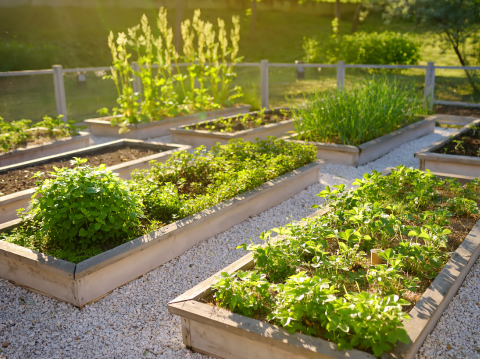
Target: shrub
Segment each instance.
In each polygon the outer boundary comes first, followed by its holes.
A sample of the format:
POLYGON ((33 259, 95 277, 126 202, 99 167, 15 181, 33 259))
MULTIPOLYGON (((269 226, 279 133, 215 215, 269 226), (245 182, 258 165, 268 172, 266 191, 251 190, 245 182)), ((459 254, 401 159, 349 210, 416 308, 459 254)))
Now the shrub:
POLYGON ((401 84, 395 80, 382 79, 374 81, 365 81, 361 86, 345 90, 328 90, 321 93, 317 92, 307 96, 305 105, 297 108, 293 113, 295 129, 300 140, 304 140, 351 145, 359 145, 392 132, 417 121, 420 114, 424 113, 423 102, 422 98, 417 95, 413 85, 401 84))
POLYGON ((74 168, 64 168, 56 169, 53 178, 39 182, 35 192, 35 197, 27 214, 32 216, 34 222, 40 223, 39 231, 49 247, 57 247, 63 250, 84 250, 93 246, 101 246, 108 242, 133 236, 136 228, 139 224, 139 219, 142 215, 141 202, 137 195, 130 190, 126 182, 121 180, 104 165, 94 168, 87 166, 80 166, 85 160, 76 159, 73 163, 78 165, 74 168))
POLYGON ((157 163, 147 170, 137 171, 132 174, 132 179, 146 207, 145 214, 151 220, 166 224, 170 223, 175 220, 183 218, 215 205, 222 201, 254 188, 268 181, 316 160, 316 152, 313 146, 288 142, 272 138, 254 143, 237 140, 232 141, 227 145, 216 145, 207 153, 203 147, 197 148, 193 154, 185 152, 178 152, 164 163, 157 163))
POLYGON ((0 63, 0 72, 7 71, 15 71, 51 68, 53 64, 55 55, 57 48, 51 45, 41 45, 25 44, 15 41, 0 41, 0 57, 2 60, 0 63))
POLYGON ((320 63, 325 62, 329 63, 341 60, 349 64, 377 64, 381 65, 396 64, 412 65, 417 63, 420 59, 420 43, 411 35, 387 31, 380 33, 376 32, 370 33, 361 32, 350 35, 334 36, 327 40, 305 39, 303 47, 305 52, 305 61, 312 63, 320 63))

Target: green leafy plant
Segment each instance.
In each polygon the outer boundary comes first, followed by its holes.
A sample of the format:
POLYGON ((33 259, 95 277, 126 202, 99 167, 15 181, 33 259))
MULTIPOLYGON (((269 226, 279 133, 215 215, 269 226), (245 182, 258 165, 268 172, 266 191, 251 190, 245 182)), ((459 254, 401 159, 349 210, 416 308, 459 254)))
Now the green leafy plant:
POLYGON ((56 118, 52 118, 48 116, 44 116, 43 120, 34 124, 29 120, 23 120, 8 122, 4 121, 2 117, 0 117, 0 143, 1 149, 5 152, 16 149, 18 147, 24 146, 31 142, 42 142, 51 139, 62 138, 76 135, 78 134, 78 130, 73 121, 66 123, 62 120, 63 116, 60 115, 56 118))
MULTIPOLYGON (((71 162, 77 166, 71 169, 66 167, 57 169, 51 174, 55 177, 38 183, 30 209, 27 213, 36 222, 40 223, 41 234, 50 245, 66 250, 85 249, 94 246, 98 246, 122 236, 131 237, 135 234, 139 219, 142 215, 140 199, 117 177, 103 165, 96 168, 80 165, 87 161, 76 158, 71 162)), ((35 176, 41 176, 40 172, 35 176)))
MULTIPOLYGON (((117 40, 111 31, 107 40, 112 53, 113 62, 111 75, 105 77, 114 81, 117 89, 119 107, 113 108, 113 115, 122 115, 111 119, 112 125, 119 124, 122 132, 128 131, 127 125, 159 120, 163 118, 200 111, 215 109, 230 105, 243 95, 240 87, 231 88, 231 83, 237 77, 232 67, 242 59, 238 57, 240 33, 239 17, 232 17, 233 28, 230 33, 230 41, 228 40, 225 21, 218 18, 218 31, 215 31, 212 23, 202 20, 200 10, 196 10, 192 20, 188 19, 181 24, 181 31, 183 42, 183 55, 179 54, 173 44, 173 30, 168 26, 166 9, 161 7, 157 22, 159 37, 154 36, 145 14, 141 20, 141 24, 128 29, 127 34, 119 32, 117 40), (135 91, 133 84, 139 80, 143 88, 141 94, 135 91), (187 74, 183 74, 179 64, 180 60, 188 64, 187 74), (138 68, 132 67, 129 62, 136 56, 138 68)), ((111 114, 106 107, 98 111, 105 116, 111 114)))
POLYGON ((329 340, 337 344, 339 350, 355 348, 371 352, 377 356, 391 350, 399 341, 409 343, 409 338, 404 328, 404 322, 409 319, 407 312, 442 269, 462 240, 451 229, 450 221, 462 219, 469 217, 480 218, 477 206, 480 179, 463 186, 454 180, 439 180, 434 175, 400 166, 387 177, 375 171, 355 181, 356 190, 347 191, 344 185, 328 187, 318 195, 326 200, 322 207, 328 210, 323 216, 292 223, 283 228, 272 229, 280 235, 272 239, 270 231, 261 235, 264 244, 244 244, 238 247, 253 252, 254 267, 250 270, 231 274, 223 273, 218 282, 212 285, 215 305, 286 328, 291 332, 300 332, 329 340), (374 265, 369 260, 371 248, 376 250, 383 263, 374 265))
POLYGON ((155 163, 149 170, 137 171, 132 174, 132 181, 137 185, 136 190, 140 195, 146 207, 144 212, 148 218, 166 224, 170 223, 174 220, 184 218, 248 190, 252 189, 268 181, 311 162, 317 158, 313 146, 291 143, 271 137, 266 140, 254 143, 240 140, 231 140, 228 145, 214 145, 210 151, 206 152, 204 147, 197 148, 193 154, 182 152, 176 153, 164 163, 155 163))
POLYGON ((317 92, 305 97, 306 102, 304 106, 297 107, 293 113, 295 129, 298 135, 298 139, 302 140, 351 145, 359 145, 387 134, 419 120, 418 115, 424 114, 423 100, 417 95, 413 86, 403 85, 394 80, 380 79, 381 80, 366 81, 359 87, 351 88, 344 91, 338 90, 326 91, 321 93, 317 92))

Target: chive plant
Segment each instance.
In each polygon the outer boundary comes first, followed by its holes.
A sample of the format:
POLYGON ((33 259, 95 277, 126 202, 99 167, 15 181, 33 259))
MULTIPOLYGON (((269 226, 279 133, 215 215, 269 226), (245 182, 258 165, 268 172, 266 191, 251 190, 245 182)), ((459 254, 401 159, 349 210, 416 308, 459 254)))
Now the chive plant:
POLYGON ((359 145, 392 132, 417 121, 419 115, 425 114, 422 98, 416 94, 414 84, 402 84, 395 80, 382 79, 363 82, 360 86, 346 90, 328 90, 324 92, 316 92, 306 96, 306 104, 296 108, 294 119, 295 128, 299 140, 352 145, 359 145))

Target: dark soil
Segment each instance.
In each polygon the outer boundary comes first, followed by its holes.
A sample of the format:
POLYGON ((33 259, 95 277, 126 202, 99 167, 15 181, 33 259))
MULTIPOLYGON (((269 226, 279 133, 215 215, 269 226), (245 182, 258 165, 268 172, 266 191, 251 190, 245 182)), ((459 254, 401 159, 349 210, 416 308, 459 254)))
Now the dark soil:
POLYGON ((210 131, 232 133, 263 126, 267 124, 276 123, 289 119, 290 111, 276 111, 273 113, 260 115, 256 114, 250 114, 232 118, 223 119, 207 122, 203 122, 196 125, 194 129, 197 130, 206 130, 210 131), (261 121, 255 121, 261 119, 261 121))
POLYGON ((75 157, 79 157, 88 159, 87 165, 92 167, 102 164, 110 166, 152 155, 161 152, 146 148, 135 146, 116 146, 112 148, 106 148, 91 152, 87 155, 80 156, 76 155, 69 156, 46 163, 0 173, 0 196, 9 194, 35 187, 35 182, 40 179, 30 179, 37 172, 45 172, 43 178, 52 177, 47 173, 54 171, 53 167, 73 167, 69 161, 75 157))
POLYGON ((438 114, 454 115, 459 116, 476 117, 480 117, 480 108, 467 107, 459 106, 452 106, 436 105, 435 108, 435 113, 438 114))
POLYGON ((438 153, 456 155, 478 157, 480 157, 480 153, 478 152, 480 148, 480 129, 477 129, 474 134, 472 130, 471 130, 465 135, 455 139, 451 141, 441 148, 433 152, 438 153))

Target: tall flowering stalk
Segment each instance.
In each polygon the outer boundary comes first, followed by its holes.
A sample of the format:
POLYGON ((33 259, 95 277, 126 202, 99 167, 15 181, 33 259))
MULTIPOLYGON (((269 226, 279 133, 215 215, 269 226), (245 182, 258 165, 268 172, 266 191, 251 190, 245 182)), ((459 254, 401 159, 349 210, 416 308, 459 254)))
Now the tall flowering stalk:
MULTIPOLYGON (((121 113, 120 119, 114 119, 112 123, 122 125, 122 131, 126 131, 126 125, 158 120, 167 117, 230 106, 235 100, 243 96, 241 87, 232 88, 231 83, 237 77, 232 67, 242 60, 239 56, 240 24, 238 16, 232 17, 233 27, 228 41, 225 21, 218 18, 218 33, 214 28, 214 24, 200 19, 201 11, 196 9, 192 20, 188 19, 181 24, 181 31, 183 42, 183 55, 178 54, 173 44, 173 30, 168 25, 166 8, 161 7, 157 19, 158 37, 154 36, 147 18, 144 14, 140 24, 127 30, 127 34, 119 32, 116 42, 112 32, 108 38, 113 60, 112 74, 106 77, 112 79, 116 85, 119 96, 117 101, 120 106, 113 109, 114 114, 121 113), (142 94, 134 92, 133 84, 137 76, 142 82, 142 94), (137 58, 138 68, 134 69, 128 62, 132 55, 128 50, 133 50, 137 58), (182 74, 179 64, 180 60, 188 64, 186 74, 182 74)), ((102 109, 100 113, 108 113, 107 109, 102 109)))

